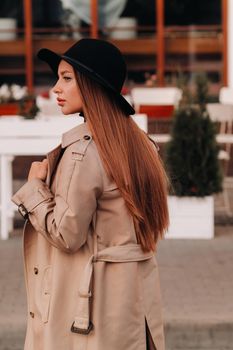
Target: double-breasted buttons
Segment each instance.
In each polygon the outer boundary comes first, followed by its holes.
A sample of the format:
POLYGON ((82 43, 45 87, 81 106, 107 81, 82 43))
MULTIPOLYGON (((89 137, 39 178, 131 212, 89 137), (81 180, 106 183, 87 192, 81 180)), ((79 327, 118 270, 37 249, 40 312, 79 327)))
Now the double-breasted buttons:
POLYGON ((32 318, 34 318, 34 316, 35 316, 33 312, 31 312, 29 313, 32 318))
POLYGON ((37 267, 34 267, 34 274, 36 274, 37 275, 39 271, 37 267))
POLYGON ((83 139, 84 138, 86 140, 90 140, 92 138, 88 135, 84 135, 83 139))

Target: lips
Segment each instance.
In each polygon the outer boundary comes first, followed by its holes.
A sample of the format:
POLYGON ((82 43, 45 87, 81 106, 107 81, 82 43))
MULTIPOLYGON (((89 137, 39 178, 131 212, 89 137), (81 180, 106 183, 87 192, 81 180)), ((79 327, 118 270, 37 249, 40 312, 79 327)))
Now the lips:
POLYGON ((57 98, 57 101, 58 105, 63 106, 65 102, 65 100, 60 98, 57 98))

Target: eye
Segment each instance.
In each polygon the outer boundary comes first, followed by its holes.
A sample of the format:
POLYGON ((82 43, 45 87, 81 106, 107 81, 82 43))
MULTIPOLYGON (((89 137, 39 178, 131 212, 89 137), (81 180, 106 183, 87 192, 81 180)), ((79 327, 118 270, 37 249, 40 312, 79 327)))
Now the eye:
POLYGON ((66 76, 65 76, 62 78, 66 81, 69 81, 73 78, 66 76))

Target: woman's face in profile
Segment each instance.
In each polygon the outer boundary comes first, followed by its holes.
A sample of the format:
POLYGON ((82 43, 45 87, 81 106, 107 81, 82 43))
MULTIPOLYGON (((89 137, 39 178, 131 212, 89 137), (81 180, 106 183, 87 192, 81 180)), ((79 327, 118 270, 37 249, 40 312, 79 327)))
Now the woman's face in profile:
POLYGON ((82 111, 82 102, 77 83, 76 78, 73 67, 68 63, 66 61, 62 60, 59 65, 58 70, 58 80, 53 88, 53 92, 57 95, 57 101, 59 106, 61 107, 62 113, 66 115, 76 113, 82 111))

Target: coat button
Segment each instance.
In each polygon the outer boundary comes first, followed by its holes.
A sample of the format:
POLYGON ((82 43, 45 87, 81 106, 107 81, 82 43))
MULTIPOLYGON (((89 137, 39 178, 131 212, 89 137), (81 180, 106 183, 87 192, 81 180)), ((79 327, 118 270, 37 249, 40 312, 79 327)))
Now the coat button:
POLYGON ((38 268, 34 267, 34 273, 37 275, 39 271, 38 268))
POLYGON ((84 135, 83 139, 84 138, 86 140, 90 140, 92 138, 88 135, 84 135))
POLYGON ((30 315, 33 319, 34 317, 34 313, 32 312, 30 312, 30 315))

